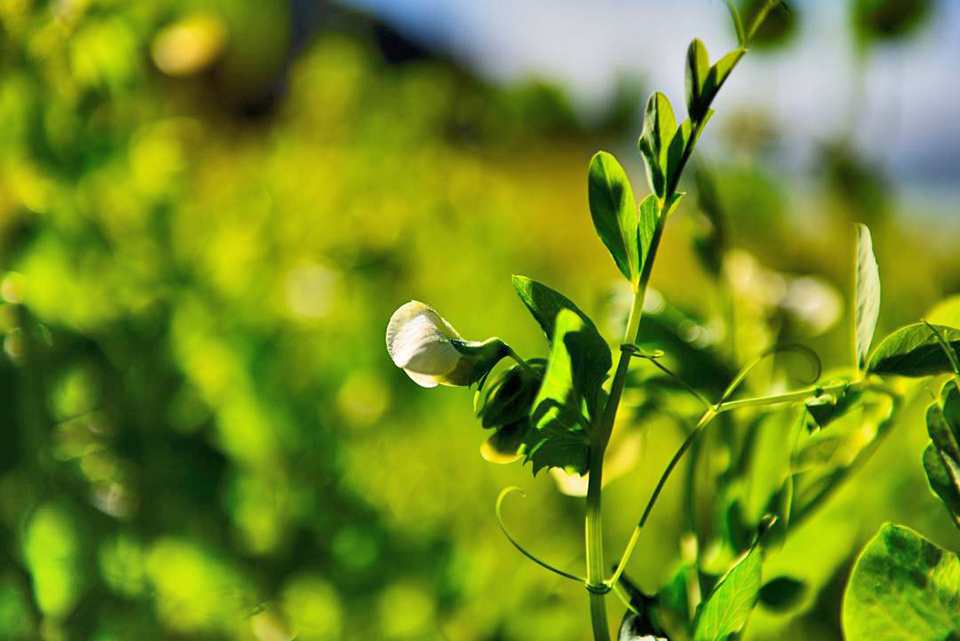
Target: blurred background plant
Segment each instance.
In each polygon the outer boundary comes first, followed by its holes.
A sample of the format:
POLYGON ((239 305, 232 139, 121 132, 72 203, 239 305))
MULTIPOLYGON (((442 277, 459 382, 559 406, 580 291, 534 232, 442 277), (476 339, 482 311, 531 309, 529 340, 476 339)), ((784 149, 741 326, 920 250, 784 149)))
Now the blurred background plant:
MULTIPOLYGON (((518 483, 536 497, 537 513, 511 519, 526 542, 560 564, 580 560, 582 519, 576 479, 531 478, 519 465, 489 467, 477 450, 486 435, 460 411, 470 398, 463 390, 424 395, 387 359, 381 341, 390 312, 411 297, 432 302, 466 336, 502 335, 523 354, 542 355, 542 341, 509 287, 511 272, 530 274, 573 296, 615 339, 624 314, 622 292, 586 216, 586 166, 596 148, 615 148, 640 185, 641 161, 631 150, 648 78, 670 60, 669 76, 681 77, 680 56, 650 45, 628 65, 590 63, 597 75, 618 74, 604 91, 509 56, 526 28, 532 52, 563 27, 591 31, 567 3, 467 5, 456 2, 330 4, 316 0, 213 1, 5 0, 0 3, 0 327, 3 333, 0 415, 8 445, 0 450, 0 637, 12 639, 337 639, 564 640, 584 637, 582 589, 553 579, 521 560, 502 538, 491 510, 500 486, 518 483), (470 35, 489 22, 504 25, 503 42, 470 35)), ((848 361, 851 220, 870 223, 885 284, 880 333, 920 317, 931 303, 960 288, 956 179, 959 157, 936 155, 960 136, 956 122, 935 118, 960 100, 949 81, 960 55, 953 33, 960 15, 953 3, 864 0, 836 3, 807 0, 770 20, 707 138, 703 162, 669 231, 653 281, 650 333, 677 358, 676 369, 702 387, 726 383, 725 362, 746 360, 774 341, 804 341, 825 356, 828 367, 848 361), (800 105, 760 99, 769 79, 803 91, 803 55, 822 34, 845 34, 850 77, 825 72, 800 105), (934 96, 876 79, 871 66, 893 64, 902 78, 933 79, 934 96), (717 357, 714 371, 684 371, 683 351, 717 357), (814 142, 798 152, 793 143, 798 131, 814 142)), ((806 582, 807 598, 790 612, 758 611, 746 638, 839 639, 840 593, 854 555, 882 520, 902 522, 957 550, 960 541, 926 486, 919 460, 927 439, 920 398, 868 466, 788 542, 774 569, 806 582)), ((643 419, 653 393, 634 395, 637 420, 621 431, 618 478, 606 490, 608 549, 619 549, 664 463, 684 435, 670 416, 643 419)), ((711 24, 713 42, 732 43, 721 3, 687 0, 681 3, 610 3, 596 23, 656 21, 678 51, 711 24)), ((627 572, 651 591, 666 583, 683 559, 681 498, 667 491, 627 572)), ((707 465, 715 475, 731 464, 720 441, 707 465)), ((566 41, 569 65, 591 42, 566 41)))

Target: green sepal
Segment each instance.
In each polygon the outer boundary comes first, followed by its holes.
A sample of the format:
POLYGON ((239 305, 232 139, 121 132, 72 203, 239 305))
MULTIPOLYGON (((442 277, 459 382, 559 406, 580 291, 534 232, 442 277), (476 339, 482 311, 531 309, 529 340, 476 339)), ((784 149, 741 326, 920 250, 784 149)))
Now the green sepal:
POLYGON ((500 338, 491 338, 481 343, 476 343, 455 339, 450 341, 454 348, 464 356, 469 363, 468 385, 478 384, 481 389, 490 372, 497 364, 501 360, 509 354, 509 347, 500 338))

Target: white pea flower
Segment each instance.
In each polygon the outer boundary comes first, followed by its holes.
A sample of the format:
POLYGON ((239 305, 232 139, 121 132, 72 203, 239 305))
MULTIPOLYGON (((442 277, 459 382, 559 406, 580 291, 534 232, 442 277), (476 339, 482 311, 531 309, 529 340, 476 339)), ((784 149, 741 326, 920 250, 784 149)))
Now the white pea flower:
POLYGON ((467 386, 477 381, 489 372, 498 361, 508 353, 508 347, 498 339, 491 339, 481 343, 462 339, 455 329, 433 309, 422 302, 410 301, 399 308, 392 316, 388 324, 386 335, 387 350, 395 364, 406 372, 413 381, 424 387, 434 387, 439 384, 451 386, 467 386))

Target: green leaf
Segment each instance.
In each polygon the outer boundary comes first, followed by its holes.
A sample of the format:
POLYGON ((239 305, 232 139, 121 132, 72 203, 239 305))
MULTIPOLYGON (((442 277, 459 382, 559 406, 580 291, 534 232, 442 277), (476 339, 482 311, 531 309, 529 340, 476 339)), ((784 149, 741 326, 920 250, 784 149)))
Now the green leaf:
POLYGON ((906 527, 886 523, 865 548, 855 565, 843 599, 842 617, 844 636, 847 641, 921 641, 954 639, 960 632, 960 559, 954 554, 944 550, 906 527))
POLYGON ((764 584, 760 591, 760 601, 766 609, 778 612, 785 612, 795 608, 802 601, 807 589, 806 582, 787 576, 780 576, 764 584))
POLYGON ((674 112, 666 96, 659 92, 655 92, 650 98, 646 106, 643 130, 638 145, 641 152, 646 162, 648 179, 653 192, 663 199, 666 189, 666 180, 667 150, 677 128, 674 112))
MULTIPOLYGON (((494 428, 512 423, 528 416, 537 393, 540 379, 533 373, 519 365, 515 365, 501 374, 492 384, 487 387, 478 408, 477 413, 484 428, 494 428)), ((531 359, 527 364, 542 376, 546 362, 542 359, 531 359)))
MULTIPOLYGON (((870 356, 866 368, 868 372, 880 374, 891 374, 916 377, 951 372, 952 368, 948 358, 937 339, 928 326, 922 323, 917 323, 900 328, 886 337, 870 356)), ((960 348, 960 330, 943 326, 933 326, 938 329, 955 352, 960 348)))
POLYGON ((552 340, 555 333, 555 321, 559 312, 564 309, 572 311, 577 315, 591 328, 601 343, 606 344, 596 327, 586 314, 579 309, 572 301, 549 287, 531 279, 520 275, 512 275, 512 282, 515 289, 521 299, 541 327, 548 341, 552 340))
POLYGON ((707 76, 703 89, 703 103, 701 107, 705 112, 712 102, 722 86, 726 81, 733 69, 746 52, 746 49, 739 48, 724 56, 712 66, 707 76))
POLYGON ((960 518, 960 470, 960 462, 943 456, 932 442, 923 452, 923 465, 930 487, 955 517, 960 518))
MULTIPOLYGON (((649 194, 640 204, 638 210, 638 250, 641 272, 646 264, 653 238, 659 219, 658 200, 655 194, 649 194)), ((676 193, 665 207, 663 215, 669 216, 676 208, 684 195, 683 193, 676 193)))
POLYGON ((638 282, 640 271, 637 245, 633 240, 637 235, 637 204, 627 176, 621 166, 613 156, 606 152, 598 152, 591 160, 588 175, 588 186, 589 206, 597 233, 612 255, 618 267, 627 279, 634 283, 638 282))
POLYGON ((880 302, 880 281, 877 263, 873 250, 871 235, 869 230, 864 224, 859 224, 857 228, 856 302, 856 350, 858 365, 860 369, 864 367, 875 330, 879 314, 880 302))
POLYGON ((687 109, 691 120, 697 121, 705 112, 702 104, 703 88, 710 70, 708 52, 703 42, 695 38, 688 47, 686 65, 685 85, 687 109))
POLYGON ((661 635, 646 615, 638 615, 628 610, 625 613, 620 625, 617 637, 617 641, 667 641, 667 637, 661 635))
POLYGON ((546 372, 531 413, 532 427, 522 449, 527 461, 532 462, 534 474, 544 467, 557 467, 582 475, 588 470, 589 430, 592 421, 598 416, 601 385, 612 363, 610 352, 605 343, 597 344, 595 329, 571 310, 563 309, 557 314, 556 327, 546 372))
POLYGON ((945 382, 941 390, 941 406, 945 419, 951 428, 958 441, 960 441, 960 390, 957 386, 957 379, 954 378, 945 382))
POLYGON ((703 604, 699 607, 694 620, 694 641, 720 641, 742 629, 757 602, 761 585, 761 572, 762 552, 756 544, 720 581, 703 604))
POLYGON ((667 150, 665 165, 665 173, 668 189, 676 186, 679 182, 680 175, 687 156, 687 147, 694 132, 692 122, 688 118, 677 128, 667 150))
POLYGON ((480 451, 482 457, 489 462, 500 464, 507 464, 515 461, 521 456, 520 451, 530 425, 526 416, 522 420, 500 427, 485 441, 481 444, 480 451))
POLYGON ((658 200, 655 194, 649 194, 640 204, 638 210, 638 251, 641 269, 645 266, 654 234, 659 220, 658 204, 658 200))
POLYGON ((928 432, 935 447, 955 460, 960 461, 960 430, 954 428, 947 420, 944 413, 938 405, 934 404, 929 407, 926 417, 928 432))

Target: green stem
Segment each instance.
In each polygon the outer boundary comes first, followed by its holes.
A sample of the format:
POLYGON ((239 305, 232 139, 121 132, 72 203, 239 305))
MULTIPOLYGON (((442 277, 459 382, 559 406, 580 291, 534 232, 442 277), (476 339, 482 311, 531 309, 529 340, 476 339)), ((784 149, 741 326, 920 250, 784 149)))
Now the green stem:
MULTIPOLYGON (((591 451, 590 467, 586 503, 586 516, 585 531, 588 587, 598 588, 604 585, 604 569, 602 535, 601 496, 603 451, 595 446, 591 451)), ((590 589, 590 607, 594 641, 610 641, 610 636, 604 594, 590 589)))
POLYGON ((657 500, 672 472, 703 429, 720 413, 748 407, 758 407, 809 399, 832 393, 861 389, 870 389, 887 394, 896 399, 896 394, 883 385, 871 384, 865 378, 851 383, 838 383, 826 386, 815 386, 784 394, 722 402, 705 412, 695 427, 681 445, 663 472, 626 547, 614 573, 609 582, 615 582, 623 571, 632 554, 643 528, 657 500))
POLYGON ((540 373, 533 369, 526 360, 521 357, 511 346, 507 346, 507 355, 521 366, 525 370, 529 373, 532 374, 537 378, 541 377, 540 373))

